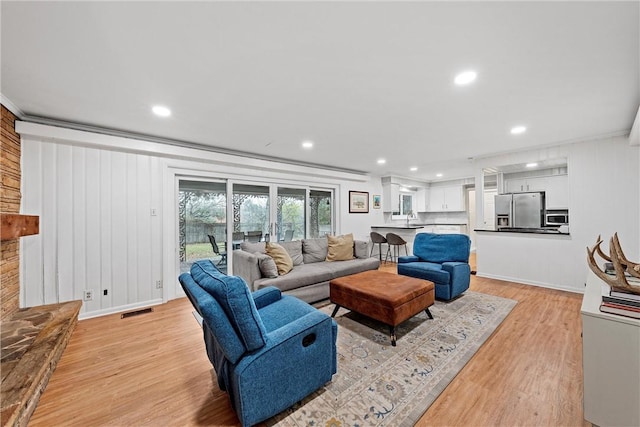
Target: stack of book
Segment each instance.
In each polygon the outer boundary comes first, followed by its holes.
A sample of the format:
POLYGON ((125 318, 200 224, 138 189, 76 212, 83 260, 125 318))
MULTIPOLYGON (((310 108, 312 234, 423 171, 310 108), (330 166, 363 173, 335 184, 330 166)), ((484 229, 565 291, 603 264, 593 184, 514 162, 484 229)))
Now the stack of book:
POLYGON ((640 319, 640 295, 617 289, 614 290, 607 285, 603 283, 602 292, 602 302, 600 306, 600 311, 608 313, 620 315, 637 319, 640 319))

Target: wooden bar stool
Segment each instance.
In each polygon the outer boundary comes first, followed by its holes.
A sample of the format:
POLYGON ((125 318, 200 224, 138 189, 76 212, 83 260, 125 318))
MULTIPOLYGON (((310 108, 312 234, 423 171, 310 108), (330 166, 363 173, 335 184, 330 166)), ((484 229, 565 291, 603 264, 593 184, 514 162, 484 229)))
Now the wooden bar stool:
POLYGON ((407 242, 403 238, 398 235, 394 233, 387 233, 386 238, 388 246, 387 254, 385 258, 385 263, 391 253, 392 262, 396 262, 399 255, 399 246, 404 246, 405 250, 405 254, 408 255, 407 242), (393 246, 393 253, 390 251, 393 246), (395 261, 393 260, 395 255, 395 261))

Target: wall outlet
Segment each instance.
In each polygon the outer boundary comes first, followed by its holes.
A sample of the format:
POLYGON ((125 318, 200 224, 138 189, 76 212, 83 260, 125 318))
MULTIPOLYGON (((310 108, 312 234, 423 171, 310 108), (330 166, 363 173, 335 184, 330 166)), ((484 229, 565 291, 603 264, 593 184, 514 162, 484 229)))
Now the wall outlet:
POLYGON ((151 208, 150 211, 150 215, 153 216, 157 216, 157 209, 155 208, 151 208))
POLYGON ((161 280, 157 280, 155 284, 156 285, 156 289, 162 289, 163 285, 162 286, 162 282, 161 280))
POLYGON ((84 290, 83 296, 83 300, 86 301, 91 301, 93 298, 93 294, 92 290, 84 290))
POLYGON ((108 296, 108 289, 104 289, 103 291, 103 295, 106 296, 108 296))

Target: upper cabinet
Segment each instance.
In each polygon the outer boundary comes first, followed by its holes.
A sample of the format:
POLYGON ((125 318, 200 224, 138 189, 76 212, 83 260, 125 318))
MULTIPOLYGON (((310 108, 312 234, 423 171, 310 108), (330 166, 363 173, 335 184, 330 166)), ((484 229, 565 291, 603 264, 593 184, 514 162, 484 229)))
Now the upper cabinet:
POLYGON ((391 183, 383 185, 383 191, 382 206, 384 212, 399 212, 400 208, 400 204, 399 191, 400 185, 391 183))
POLYGON ((568 175, 557 175, 548 177, 546 181, 545 198, 546 196, 546 209, 568 209, 569 202, 568 189, 568 175))
POLYGON ((463 190, 461 185, 456 186, 430 187, 428 200, 429 200, 427 212, 443 212, 464 211, 463 190))
POLYGON ((419 212, 424 212, 428 211, 429 201, 429 190, 426 188, 420 188, 416 193, 414 199, 414 211, 419 212))
POLYGON ((539 177, 535 177, 508 179, 505 182, 506 193, 530 192, 545 191, 545 201, 546 209, 568 209, 568 175, 563 174, 561 175, 554 175, 539 177))
POLYGON ((516 179, 511 179, 506 181, 506 189, 508 193, 526 192, 545 191, 547 184, 547 177, 530 177, 526 178, 516 179))

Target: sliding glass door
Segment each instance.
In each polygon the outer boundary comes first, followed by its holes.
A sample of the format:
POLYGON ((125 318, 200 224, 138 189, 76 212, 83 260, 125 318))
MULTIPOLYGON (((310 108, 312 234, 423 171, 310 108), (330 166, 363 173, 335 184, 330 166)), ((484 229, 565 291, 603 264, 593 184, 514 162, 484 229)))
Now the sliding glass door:
POLYGON ((233 218, 232 229, 234 233, 233 241, 236 243, 241 240, 250 240, 254 241, 269 240, 270 236, 271 222, 271 216, 270 212, 271 206, 271 190, 270 186, 249 184, 233 183, 232 206, 233 218))
POLYGON ((178 236, 179 272, 188 272, 193 262, 200 259, 211 259, 220 270, 226 273, 232 263, 232 250, 238 248, 243 241, 287 241, 321 237, 334 233, 334 189, 314 188, 302 186, 220 180, 191 177, 178 177, 178 236))
POLYGON ((222 271, 226 272, 227 264, 227 245, 226 241, 227 217, 227 199, 226 182, 202 181, 180 179, 178 187, 178 223, 180 272, 188 271, 195 260, 207 258, 212 260, 222 271))
POLYGON ((334 215, 333 202, 334 204, 333 190, 329 189, 311 189, 309 192, 309 238, 315 238, 324 236, 327 234, 334 234, 334 215))

